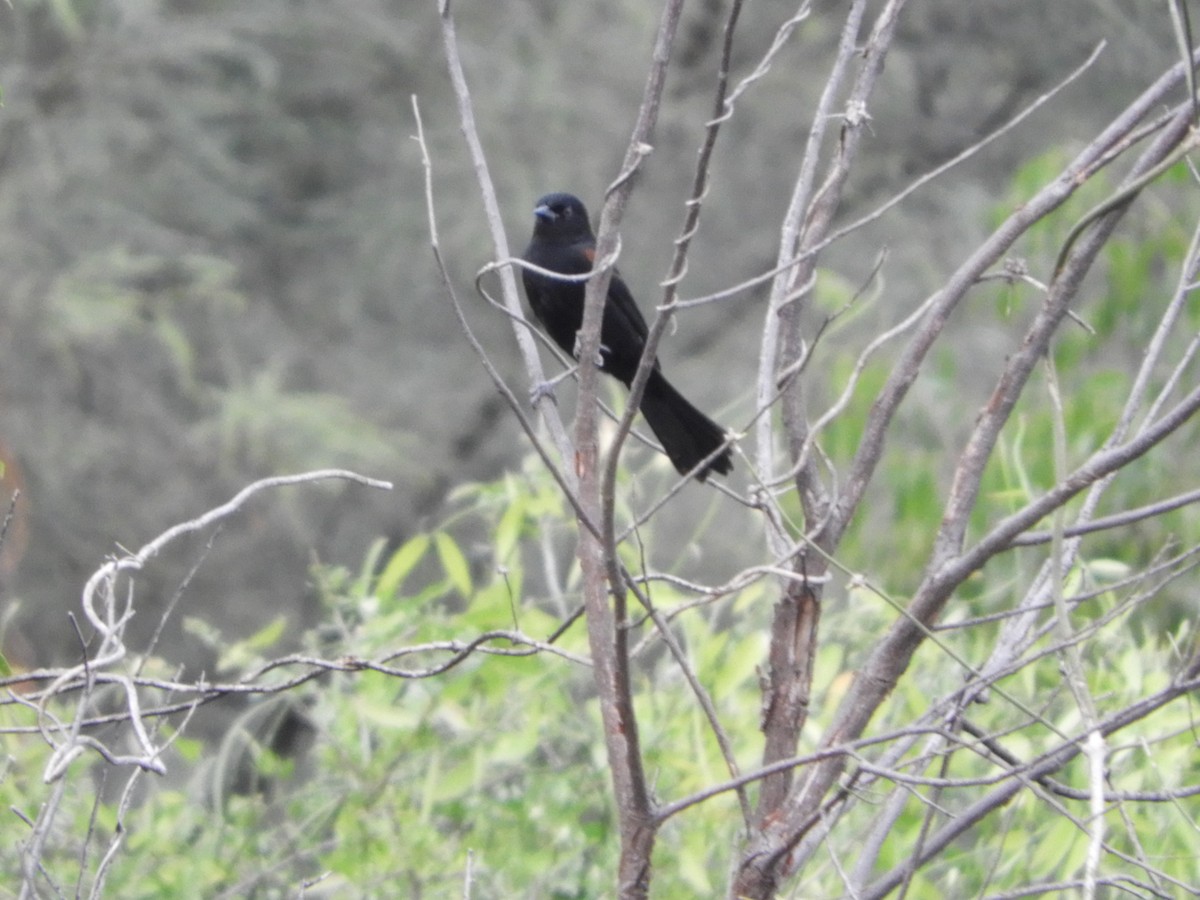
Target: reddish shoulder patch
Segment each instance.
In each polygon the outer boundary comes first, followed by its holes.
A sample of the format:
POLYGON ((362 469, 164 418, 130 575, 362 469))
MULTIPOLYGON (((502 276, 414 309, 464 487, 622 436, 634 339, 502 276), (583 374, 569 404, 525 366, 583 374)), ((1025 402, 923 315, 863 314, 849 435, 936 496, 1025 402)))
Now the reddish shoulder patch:
POLYGON ((594 247, 585 247, 582 251, 587 260, 594 265, 595 261, 596 252, 594 247))

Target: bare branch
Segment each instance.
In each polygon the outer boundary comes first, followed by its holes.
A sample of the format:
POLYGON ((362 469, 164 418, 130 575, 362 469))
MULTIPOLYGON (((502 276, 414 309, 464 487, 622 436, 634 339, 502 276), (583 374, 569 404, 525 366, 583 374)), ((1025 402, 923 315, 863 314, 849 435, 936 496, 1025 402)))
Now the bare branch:
MULTIPOLYGON (((418 132, 416 138, 420 147, 425 173, 425 194, 432 249, 444 290, 450 300, 460 326, 496 389, 502 395, 545 465, 582 521, 595 531, 595 527, 583 514, 578 500, 576 480, 572 471, 561 469, 554 463, 516 397, 502 377, 469 324, 442 256, 438 236, 432 184, 432 165, 425 140, 418 102, 414 94, 411 100, 418 132)), ((565 432, 557 415, 543 404, 543 420, 554 419, 558 424, 557 430, 550 428, 552 434, 560 434, 565 441, 565 432)), ((505 307, 508 312, 524 322, 518 305, 515 310, 505 307)), ((539 358, 535 369, 530 372, 536 377, 542 376, 539 358)), ((565 460, 571 457, 560 443, 560 452, 565 460)), ((528 329, 517 329, 528 336, 528 329)), ((502 266, 490 266, 489 270, 502 266)), ((536 360, 536 347, 533 351, 536 360)))
MULTIPOLYGON (((581 567, 588 631, 621 838, 617 894, 622 898, 644 898, 649 891, 651 855, 655 839, 650 797, 641 751, 629 671, 626 596, 614 545, 613 497, 598 463, 597 406, 598 359, 602 316, 612 270, 604 267, 587 283, 579 342, 579 401, 575 427, 576 471, 579 476, 581 504, 587 520, 602 522, 603 540, 581 531, 577 552, 581 567)), ((645 88, 620 174, 609 188, 599 220, 595 256, 603 260, 616 258, 619 225, 632 188, 632 178, 651 149, 650 139, 657 119, 670 53, 682 9, 682 0, 666 0, 658 27, 645 88)), ((629 407, 637 406, 637 391, 630 396, 629 407)))
MULTIPOLYGON (((1026 783, 1059 770, 1081 753, 1082 736, 1045 753, 1031 763, 1023 777, 1006 782, 965 808, 960 810, 931 836, 916 863, 919 865, 935 857, 952 841, 995 810, 1000 808, 1024 787, 1026 783)), ((1113 734, 1144 718, 1174 700, 1200 688, 1200 680, 1194 679, 1173 684, 1102 720, 1099 725, 1099 732, 1105 736, 1113 734)), ((882 898, 895 889, 904 878, 902 870, 894 870, 875 882, 861 895, 865 898, 882 898)), ((1179 887, 1189 886, 1170 878, 1179 887)))
MULTIPOLYGON (((1169 512, 1200 501, 1200 488, 1164 500, 1079 524, 1065 527, 1062 534, 1066 537, 1076 537, 1118 528, 1141 521, 1157 517, 1169 512)), ((1009 545, 1013 547, 1033 546, 1050 542, 1053 537, 1052 532, 1042 531, 1028 531, 1015 536, 1009 545)))
MULTIPOLYGON (((927 319, 906 347, 874 404, 848 476, 845 491, 838 501, 835 514, 827 527, 835 530, 827 538, 835 542, 847 525, 862 496, 881 457, 890 423, 915 379, 923 360, 942 331, 950 315, 980 276, 1002 259, 1012 245, 1030 226, 1061 206, 1092 173, 1110 148, 1122 140, 1180 82, 1183 66, 1178 64, 1161 77, 1140 96, 1073 160, 1058 177, 1012 214, 959 268, 935 295, 927 319)), ((1160 161, 1155 158, 1146 169, 1160 161)))
MULTIPOLYGON (((868 119, 866 111, 885 61, 904 0, 888 0, 877 15, 864 48, 856 46, 867 4, 855 2, 847 15, 836 60, 821 97, 781 235, 779 261, 790 258, 825 238, 831 226, 868 119), (834 99, 855 55, 861 60, 847 100, 841 131, 820 189, 813 193, 821 142, 834 99)), ((775 607, 769 654, 769 671, 763 691, 764 764, 793 754, 809 710, 820 609, 820 583, 787 586, 775 607)), ((771 388, 779 386, 783 429, 791 461, 801 459, 809 432, 802 383, 779 385, 780 374, 800 364, 808 352, 801 330, 800 305, 791 299, 796 286, 809 283, 818 258, 811 254, 802 264, 779 275, 772 283, 760 360, 757 400, 763 410, 771 388)), ((812 462, 799 467, 795 482, 808 528, 828 515, 830 498, 812 462)), ((783 805, 791 784, 791 769, 763 783, 758 812, 762 822, 774 816, 783 805)), ((776 875, 755 864, 739 869, 733 892, 763 894, 773 892, 776 875)), ((759 420, 758 456, 764 477, 771 478, 773 453, 764 418, 759 420)), ((792 563, 801 574, 824 575, 821 558, 800 552, 792 563)))
MULTIPOLYGON (((437 0, 445 55, 458 106, 460 122, 483 198, 485 212, 497 259, 508 259, 510 255, 499 204, 475 121, 473 107, 458 47, 456 31, 448 0, 437 0)), ((574 452, 556 407, 547 397, 541 397, 536 405, 564 463, 564 478, 574 487, 572 463, 574 452)), ((545 380, 535 343, 528 330, 514 325, 514 332, 523 361, 534 385, 543 384, 545 380)), ((515 278, 510 268, 504 267, 499 272, 504 302, 514 320, 522 319, 515 278)))

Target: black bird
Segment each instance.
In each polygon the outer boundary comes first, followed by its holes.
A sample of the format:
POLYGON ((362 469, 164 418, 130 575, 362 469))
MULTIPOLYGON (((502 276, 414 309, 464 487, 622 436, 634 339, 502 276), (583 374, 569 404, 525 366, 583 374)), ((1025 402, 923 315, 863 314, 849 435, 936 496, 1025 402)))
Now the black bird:
MULTIPOLYGON (((726 438, 725 431, 686 400, 663 376, 656 358, 639 407, 675 468, 685 475, 720 448, 726 438)), ((536 205, 533 237, 522 257, 531 264, 565 275, 578 275, 592 271, 595 260, 595 238, 582 201, 568 193, 552 193, 541 198, 536 205)), ((600 368, 630 387, 648 336, 648 326, 623 279, 614 271, 610 280, 602 322, 600 368)), ((553 340, 567 353, 575 356, 583 316, 585 281, 563 282, 523 268, 524 287, 531 310, 553 340)), ((702 482, 712 470, 723 475, 733 470, 730 449, 726 447, 695 474, 702 482)))

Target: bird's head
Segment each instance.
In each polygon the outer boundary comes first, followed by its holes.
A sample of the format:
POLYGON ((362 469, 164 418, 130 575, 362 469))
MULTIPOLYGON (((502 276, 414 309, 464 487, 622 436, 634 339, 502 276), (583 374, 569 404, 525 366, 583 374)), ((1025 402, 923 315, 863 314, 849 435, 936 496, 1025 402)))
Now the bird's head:
POLYGON ((535 219, 534 228, 535 236, 549 239, 573 242, 593 238, 587 211, 582 202, 576 196, 566 193, 551 193, 539 199, 534 210, 535 219))

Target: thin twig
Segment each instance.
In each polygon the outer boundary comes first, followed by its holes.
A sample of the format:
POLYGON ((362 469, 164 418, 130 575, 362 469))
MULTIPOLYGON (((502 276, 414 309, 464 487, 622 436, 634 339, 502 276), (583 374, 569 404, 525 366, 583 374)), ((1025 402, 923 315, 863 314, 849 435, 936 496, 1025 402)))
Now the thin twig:
MULTIPOLYGON (((420 147, 425 174, 425 194, 431 246, 443 288, 450 301, 461 328, 496 389, 506 401, 542 461, 582 521, 594 531, 595 527, 584 514, 579 502, 573 473, 561 469, 553 461, 515 395, 492 362, 481 342, 477 338, 467 319, 442 256, 438 234, 432 182, 432 162, 428 153, 417 97, 412 95, 412 104, 417 130, 416 138, 420 147)), ((537 375, 541 374, 539 359, 537 375)), ((520 316, 519 307, 514 315, 520 316)), ((543 411, 544 420, 549 414, 543 411)))
MULTIPOLYGON (((505 260, 511 256, 499 203, 475 122, 474 111, 458 47, 456 31, 448 0, 437 0, 445 56, 458 108, 460 122, 478 182, 496 258, 505 260)), ((575 491, 575 478, 572 468, 574 452, 556 406, 545 397, 541 397, 536 405, 564 464, 562 475, 575 491)), ((536 346, 528 330, 514 325, 514 332, 525 367, 533 385, 543 384, 545 379, 536 346)), ((510 267, 499 270, 504 302, 515 321, 521 318, 520 307, 515 278, 510 267)))
MULTIPOLYGON (((582 532, 577 551, 581 569, 589 639, 616 802, 621 845, 618 873, 618 896, 638 900, 648 895, 651 857, 656 835, 651 816, 652 804, 641 751, 629 669, 626 599, 614 542, 613 495, 605 490, 607 480, 599 466, 597 421, 598 365, 602 316, 612 272, 605 268, 587 282, 579 341, 579 400, 575 429, 576 463, 580 481, 581 503, 589 520, 602 522, 602 540, 582 532)), ((682 11, 682 0, 666 0, 660 19, 645 87, 620 173, 608 190, 599 221, 595 256, 600 259, 616 258, 619 225, 633 185, 632 178, 651 149, 651 137, 656 123, 672 45, 682 11)), ((631 392, 629 407, 637 406, 637 393, 631 392)))

